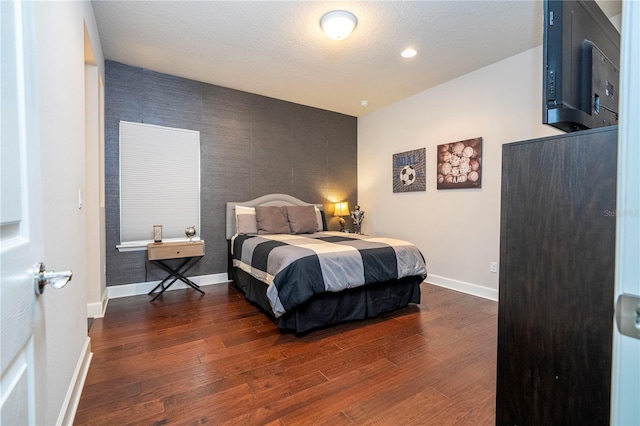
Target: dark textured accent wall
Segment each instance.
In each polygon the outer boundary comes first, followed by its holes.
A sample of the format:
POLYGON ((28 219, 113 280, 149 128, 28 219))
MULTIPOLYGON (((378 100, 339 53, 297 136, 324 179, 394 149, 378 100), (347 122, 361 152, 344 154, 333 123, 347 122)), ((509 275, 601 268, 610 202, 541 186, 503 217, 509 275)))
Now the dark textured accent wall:
POLYGON ((105 61, 105 104, 106 160, 105 183, 106 192, 107 286, 160 280, 165 274, 146 261, 147 251, 119 252, 115 246, 120 243, 119 190, 119 122, 123 120, 200 131, 201 151, 201 228, 197 231, 206 243, 206 255, 187 275, 194 276, 227 272, 227 247, 225 237, 225 202, 251 199, 270 193, 287 193, 308 202, 324 204, 330 229, 338 229, 337 220, 331 216, 334 201, 348 200, 352 207, 356 201, 357 179, 357 118, 257 95, 168 75, 111 61, 105 61))

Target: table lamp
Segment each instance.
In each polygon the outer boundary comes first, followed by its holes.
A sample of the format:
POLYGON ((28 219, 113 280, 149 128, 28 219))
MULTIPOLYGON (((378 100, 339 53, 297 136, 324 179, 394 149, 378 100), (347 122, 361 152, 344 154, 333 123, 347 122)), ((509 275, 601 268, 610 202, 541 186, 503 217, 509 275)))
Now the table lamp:
POLYGON ((334 216, 338 217, 341 228, 340 230, 341 232, 345 232, 345 219, 342 217, 350 215, 349 206, 348 207, 348 202, 344 201, 342 202, 336 202, 335 205, 334 216))

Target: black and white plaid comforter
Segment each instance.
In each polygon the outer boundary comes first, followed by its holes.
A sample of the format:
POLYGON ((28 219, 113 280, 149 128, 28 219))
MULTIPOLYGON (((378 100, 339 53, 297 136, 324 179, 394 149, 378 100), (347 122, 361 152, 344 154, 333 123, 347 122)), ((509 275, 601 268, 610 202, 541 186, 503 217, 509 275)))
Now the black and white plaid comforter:
POLYGON ((321 232, 313 234, 296 235, 284 234, 250 236, 252 235, 237 235, 232 239, 233 265, 240 268, 254 277, 268 284, 267 293, 274 315, 278 317, 300 304, 308 300, 315 294, 329 291, 336 292, 346 289, 409 276, 420 276, 424 279, 427 273, 424 258, 416 246, 405 241, 388 238, 377 238, 338 232, 321 232))

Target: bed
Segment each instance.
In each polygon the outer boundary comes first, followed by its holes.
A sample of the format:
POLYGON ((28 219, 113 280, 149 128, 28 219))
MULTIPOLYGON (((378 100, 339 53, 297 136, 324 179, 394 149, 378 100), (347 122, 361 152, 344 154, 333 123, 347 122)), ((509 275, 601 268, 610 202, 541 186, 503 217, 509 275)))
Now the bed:
POLYGON ((364 319, 420 302, 420 285, 426 277, 425 259, 416 246, 405 241, 388 238, 379 238, 327 230, 326 219, 322 205, 308 203, 286 194, 270 194, 251 200, 226 203, 226 234, 229 252, 229 277, 250 302, 254 303, 272 317, 280 330, 301 333, 345 322, 364 319))

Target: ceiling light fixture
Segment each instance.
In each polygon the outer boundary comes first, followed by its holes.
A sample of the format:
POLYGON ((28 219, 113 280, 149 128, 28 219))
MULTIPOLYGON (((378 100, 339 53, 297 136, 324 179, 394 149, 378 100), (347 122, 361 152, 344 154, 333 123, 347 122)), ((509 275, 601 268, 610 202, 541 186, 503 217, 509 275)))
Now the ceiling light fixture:
POLYGON ((321 17, 320 24, 321 27, 328 37, 334 40, 342 40, 348 37, 357 26, 357 19, 355 15, 347 11, 341 10, 329 11, 321 17))
POLYGON ((402 57, 405 58, 411 58, 415 56, 416 56, 417 52, 415 49, 411 48, 406 48, 401 54, 402 57))

